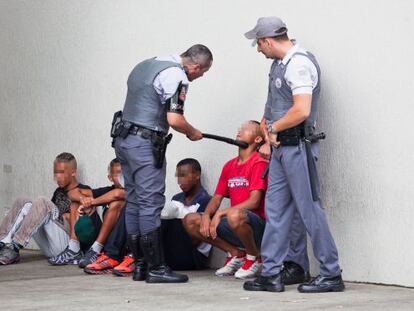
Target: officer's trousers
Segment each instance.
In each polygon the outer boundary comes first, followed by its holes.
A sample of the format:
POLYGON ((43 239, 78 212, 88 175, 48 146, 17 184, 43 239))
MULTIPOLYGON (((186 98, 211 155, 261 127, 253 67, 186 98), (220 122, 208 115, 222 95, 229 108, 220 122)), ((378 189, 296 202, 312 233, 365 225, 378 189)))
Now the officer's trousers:
POLYGON ((165 202, 165 198, 164 194, 165 190, 166 164, 164 160, 164 166, 160 169, 155 168, 151 141, 138 135, 129 135, 125 139, 118 137, 115 142, 115 150, 117 158, 120 160, 125 182, 126 198, 125 215, 126 229, 128 234, 144 235, 156 229, 161 225, 160 214, 165 202))
MULTIPOLYGON (((291 239, 291 230, 297 220, 295 216, 299 215, 304 224, 312 242, 313 252, 320 264, 320 275, 325 276, 336 276, 341 273, 338 261, 338 255, 336 246, 328 226, 325 214, 320 201, 313 201, 311 192, 305 147, 302 142, 297 146, 285 146, 273 149, 269 172, 269 184, 265 199, 266 221, 266 226, 262 243, 263 276, 271 276, 280 272, 284 261, 289 252, 291 239)), ((319 147, 318 143, 312 144, 313 162, 317 158, 319 147)), ((319 181, 316 187, 319 191, 319 181)))

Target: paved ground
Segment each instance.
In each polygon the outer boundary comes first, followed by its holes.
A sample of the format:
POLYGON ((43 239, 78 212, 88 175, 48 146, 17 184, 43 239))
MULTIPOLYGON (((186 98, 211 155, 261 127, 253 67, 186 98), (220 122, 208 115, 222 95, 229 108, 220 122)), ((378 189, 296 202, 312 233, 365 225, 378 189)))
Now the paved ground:
POLYGON ((22 255, 22 262, 16 265, 6 266, 0 266, 0 310, 117 310, 189 310, 193 311, 212 310, 216 311, 225 310, 346 310, 414 310, 414 289, 401 288, 397 287, 347 283, 347 291, 342 293, 316 294, 308 295, 297 292, 295 286, 288 286, 285 293, 246 292, 241 289, 242 281, 231 278, 216 278, 211 271, 189 272, 190 282, 186 284, 173 285, 147 284, 143 282, 134 282, 129 278, 118 278, 111 275, 89 276, 75 266, 55 267, 50 266, 37 252, 25 251, 22 255))

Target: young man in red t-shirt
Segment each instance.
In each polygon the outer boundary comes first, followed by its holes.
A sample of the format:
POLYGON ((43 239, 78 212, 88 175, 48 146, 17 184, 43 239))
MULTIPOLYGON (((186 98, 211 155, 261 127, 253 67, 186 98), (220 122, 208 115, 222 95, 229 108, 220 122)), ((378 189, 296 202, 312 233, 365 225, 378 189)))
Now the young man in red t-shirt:
POLYGON ((188 232, 194 240, 207 242, 219 248, 228 253, 225 265, 216 271, 216 276, 233 275, 237 278, 246 278, 253 277, 259 274, 262 264, 260 258, 260 246, 265 226, 264 203, 265 192, 267 188, 267 179, 261 178, 267 165, 268 161, 262 158, 256 150, 264 140, 258 121, 248 121, 242 125, 237 134, 237 139, 248 143, 248 149, 239 148, 239 156, 227 162, 224 166, 214 195, 203 214, 195 213, 187 215, 184 219, 184 224, 188 232), (219 209, 222 201, 225 197, 230 199, 231 207, 219 209))

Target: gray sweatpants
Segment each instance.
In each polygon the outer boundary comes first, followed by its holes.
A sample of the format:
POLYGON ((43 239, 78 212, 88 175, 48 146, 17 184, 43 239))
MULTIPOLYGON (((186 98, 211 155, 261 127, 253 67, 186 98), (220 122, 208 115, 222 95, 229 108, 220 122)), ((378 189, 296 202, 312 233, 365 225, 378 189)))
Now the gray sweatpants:
POLYGON ((58 211, 57 207, 48 199, 40 196, 37 200, 32 200, 24 198, 20 198, 15 201, 12 208, 3 219, 0 225, 0 240, 4 243, 9 243, 14 242, 26 247, 32 237, 34 239, 44 255, 48 257, 56 256, 66 248, 69 242, 68 226, 61 224, 57 221, 58 211))
POLYGON ((145 139, 138 135, 130 135, 124 139, 117 137, 115 144, 116 157, 120 160, 125 181, 126 199, 125 213, 126 229, 128 234, 133 234, 144 235, 158 228, 161 224, 160 215, 165 203, 165 198, 164 194, 165 190, 166 164, 164 160, 164 166, 160 169, 154 168, 154 159, 152 149, 152 144, 149 139, 145 139))
MULTIPOLYGON (((298 146, 286 146, 273 149, 269 172, 269 184, 265 199, 266 219, 266 226, 262 243, 263 276, 271 276, 280 272, 285 258, 289 258, 288 254, 291 241, 291 229, 296 223, 300 217, 310 237, 314 253, 320 264, 320 275, 325 276, 338 276, 341 272, 338 262, 338 255, 335 243, 329 229, 324 210, 320 201, 313 201, 310 186, 305 147, 301 142, 298 146)), ((315 143, 311 145, 315 161, 319 152, 319 144, 315 143)), ((319 182, 317 188, 319 189, 319 182)))

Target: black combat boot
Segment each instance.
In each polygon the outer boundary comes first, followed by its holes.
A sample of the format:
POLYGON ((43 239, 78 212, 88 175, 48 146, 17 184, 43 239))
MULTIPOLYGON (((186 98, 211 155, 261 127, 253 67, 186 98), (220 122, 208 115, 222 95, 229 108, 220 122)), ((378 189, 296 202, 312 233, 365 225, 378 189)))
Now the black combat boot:
POLYGON ((307 282, 311 279, 310 278, 309 272, 305 272, 303 268, 299 265, 294 262, 290 261, 286 261, 288 262, 284 262, 284 266, 282 272, 282 276, 283 282, 285 285, 289 285, 303 283, 307 282))
POLYGON ((146 279, 147 273, 147 265, 145 261, 144 260, 144 255, 140 246, 140 236, 135 234, 129 234, 127 237, 127 242, 129 247, 133 254, 135 267, 134 269, 133 276, 133 280, 136 281, 142 281, 146 279))
POLYGON ((333 277, 326 277, 319 275, 313 280, 311 282, 299 285, 298 291, 302 293, 311 293, 334 292, 340 292, 344 291, 345 287, 344 283, 342 279, 341 275, 333 277))
POLYGON ((252 281, 249 281, 245 282, 243 287, 245 290, 252 291, 260 291, 279 292, 283 292, 284 290, 284 286, 282 278, 282 272, 279 272, 279 273, 273 276, 260 276, 252 281))
POLYGON ((145 260, 148 264, 148 270, 146 278, 146 283, 182 283, 188 281, 188 275, 174 273, 165 263, 164 254, 162 244, 161 229, 160 227, 155 230, 151 232, 140 237, 140 244, 143 251, 145 260))

